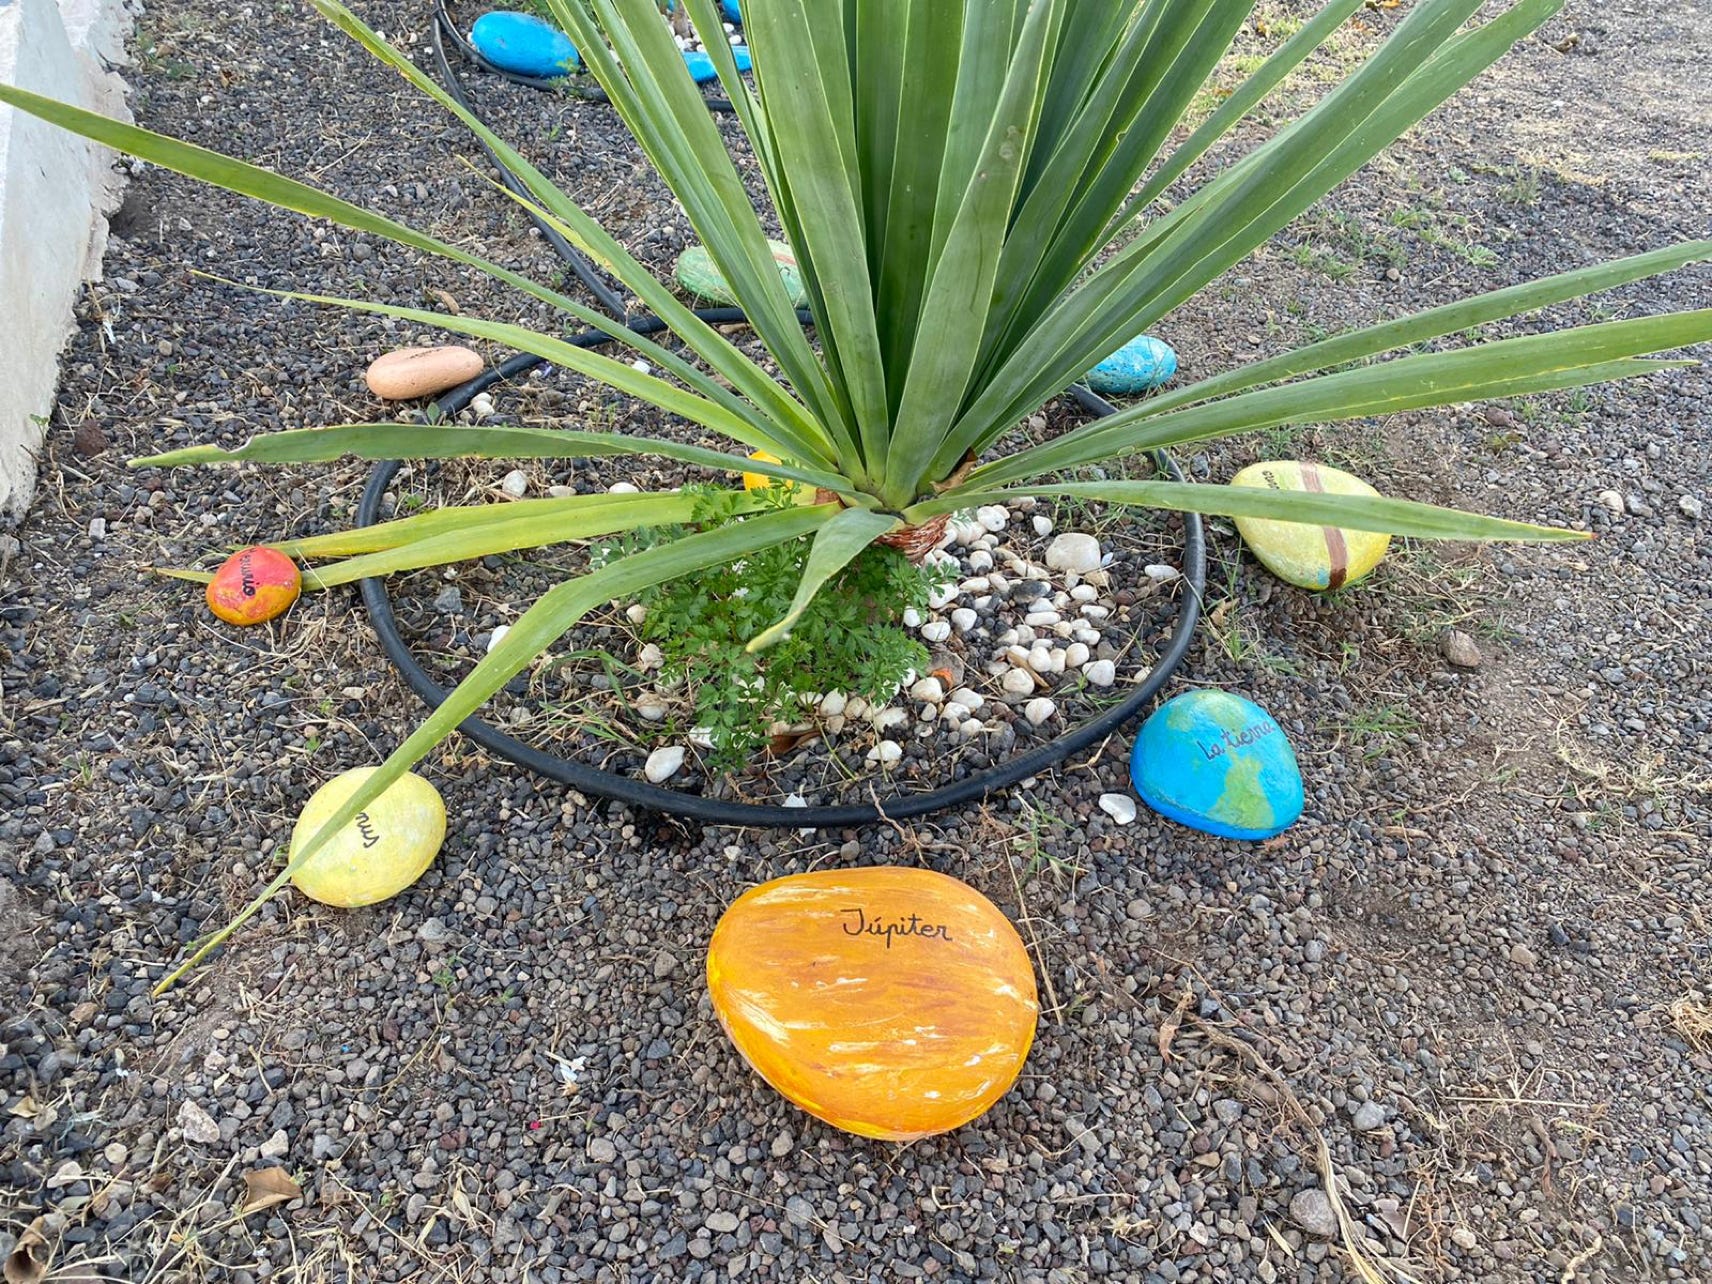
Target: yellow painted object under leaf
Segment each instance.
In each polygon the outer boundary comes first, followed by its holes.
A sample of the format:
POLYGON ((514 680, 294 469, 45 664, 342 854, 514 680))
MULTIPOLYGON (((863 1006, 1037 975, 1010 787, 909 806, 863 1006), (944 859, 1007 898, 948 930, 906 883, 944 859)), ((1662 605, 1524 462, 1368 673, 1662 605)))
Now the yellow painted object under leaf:
MULTIPOLYGON (((321 903, 346 908, 370 905, 387 899, 413 884, 429 867, 442 845, 447 825, 444 803, 434 786, 413 773, 406 773, 316 853, 291 879, 300 892, 321 903)), ((341 774, 320 788, 307 803, 292 833, 290 852, 293 857, 376 769, 358 768, 341 774)))
MULTIPOLYGON (((795 503, 799 505, 813 503, 814 491, 805 485, 785 479, 778 479, 759 473, 745 472, 741 475, 745 491, 763 491, 776 484, 793 493, 795 503)), ((749 459, 772 464, 779 464, 785 461, 765 451, 750 452, 749 459)))
MULTIPOLYGON (((1388 534, 1304 523, 1240 517, 1234 522, 1246 545, 1271 572, 1293 585, 1313 590, 1336 590, 1359 581, 1374 569, 1388 550, 1391 538, 1388 534)), ((1289 492, 1378 497, 1378 492, 1366 482, 1336 468, 1300 461, 1266 461, 1244 468, 1232 478, 1230 485, 1289 492)))
POLYGON ((741 1054, 776 1090, 812 1115, 857 1135, 906 1142, 961 1126, 989 1109, 1013 1084, 1032 1044, 1039 1010, 1031 960, 1016 930, 993 903, 958 880, 925 869, 879 868, 819 871, 776 879, 746 893, 725 912, 710 941, 706 972, 714 1009, 741 1054))

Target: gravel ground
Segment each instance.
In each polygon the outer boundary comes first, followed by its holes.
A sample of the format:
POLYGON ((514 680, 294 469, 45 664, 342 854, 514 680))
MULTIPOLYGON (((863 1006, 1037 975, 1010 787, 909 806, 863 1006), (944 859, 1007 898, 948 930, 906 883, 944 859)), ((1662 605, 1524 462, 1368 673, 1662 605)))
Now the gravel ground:
MULTIPOLYGON (((1712 686, 1697 639, 1712 623, 1704 507, 1712 498, 1712 397, 1694 369, 1594 392, 1273 436, 1188 461, 1218 479, 1259 456, 1302 453, 1355 469, 1389 491, 1588 528, 1601 538, 1580 548, 1400 548, 1366 585, 1324 598, 1276 585, 1215 524, 1210 616, 1182 681, 1235 687, 1264 704, 1293 736, 1309 783, 1304 821, 1272 844, 1225 844, 1143 816, 1120 829, 1095 804, 1126 779, 1120 742, 1001 800, 912 827, 804 835, 701 829, 568 795, 452 742, 424 768, 448 799, 452 834, 433 872, 393 903, 343 914, 281 897, 181 990, 150 999, 164 964, 253 893, 311 790, 399 741, 416 712, 345 594, 305 603, 279 625, 240 636, 209 621, 190 591, 137 574, 235 542, 336 525, 356 503, 359 471, 129 473, 129 455, 372 414, 360 370, 410 328, 279 303, 191 273, 419 301, 430 288, 509 320, 518 305, 408 255, 147 171, 134 183, 70 352, 34 510, 0 553, 0 1018, 0 1248, 39 1217, 63 1280, 904 1280, 1331 1281, 1354 1277, 1347 1242, 1421 1280, 1694 1280, 1712 1277, 1708 939, 1712 686), (700 977, 701 952, 721 909, 752 881, 831 862, 917 862, 970 880, 1014 917, 1037 958, 1046 1012, 1023 1081, 986 1118, 903 1150, 842 1135, 793 1110, 748 1072, 716 1028, 700 977), (303 1198, 244 1213, 246 1176, 283 1167, 303 1198), (1480 651, 1477 669, 1446 662, 1452 628, 1480 651), (1340 1235, 1324 1187, 1330 1178, 1351 1218, 1340 1235)), ((1572 0, 1564 17, 1310 217, 1162 328, 1194 375, 1368 319, 1709 231, 1712 20, 1688 0, 1628 12, 1572 0)), ((473 150, 295 6, 224 12, 199 2, 144 17, 134 78, 138 119, 290 171, 549 276, 552 256, 462 162, 473 150)), ((483 82, 480 106, 661 269, 684 243, 685 225, 606 109, 483 82)), ((1704 268, 1546 318, 1564 322, 1704 303, 1704 268)), ((644 418, 576 388, 559 393, 558 412, 644 418)), ((380 26, 411 33, 422 15, 369 7, 380 26)))

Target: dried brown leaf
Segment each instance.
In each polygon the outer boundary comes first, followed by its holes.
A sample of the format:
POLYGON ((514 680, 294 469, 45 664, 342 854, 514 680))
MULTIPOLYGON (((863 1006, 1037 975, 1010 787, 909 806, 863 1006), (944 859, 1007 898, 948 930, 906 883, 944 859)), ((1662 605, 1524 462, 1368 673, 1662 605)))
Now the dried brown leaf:
POLYGON ((43 1232, 45 1218, 38 1216, 19 1237, 12 1251, 5 1259, 3 1273, 6 1284, 40 1284, 47 1276, 51 1264, 52 1249, 43 1232))
POLYGON ((1160 1026, 1157 1041, 1157 1046, 1163 1060, 1169 1063, 1172 1059, 1171 1047, 1181 1025, 1185 1013, 1193 997, 1191 990, 1185 989, 1180 996, 1172 1013, 1160 1026))
POLYGON ((244 1174, 246 1197, 239 1214, 246 1217, 252 1214, 299 1198, 302 1194, 301 1188, 283 1168, 271 1167, 251 1171, 244 1174))

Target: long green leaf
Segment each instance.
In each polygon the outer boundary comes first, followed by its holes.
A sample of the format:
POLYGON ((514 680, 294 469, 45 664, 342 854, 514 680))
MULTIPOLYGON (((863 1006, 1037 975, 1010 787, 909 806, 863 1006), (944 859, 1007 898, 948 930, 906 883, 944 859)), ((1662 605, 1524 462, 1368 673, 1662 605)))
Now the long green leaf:
POLYGON ((899 527, 901 522, 893 515, 847 508, 817 530, 796 594, 786 615, 747 643, 747 651, 754 652, 771 646, 786 636, 824 585, 878 538, 899 527))
POLYGON ((223 927, 197 945, 189 958, 164 977, 153 992, 163 993, 249 919, 324 846, 529 663, 596 606, 710 566, 720 565, 811 532, 839 512, 834 505, 778 510, 622 558, 592 572, 552 588, 527 611, 447 698, 298 850, 256 898, 223 927))
MULTIPOLYGON (((785 464, 745 458, 670 441, 567 430, 508 426, 478 427, 375 423, 280 431, 258 435, 234 450, 203 444, 130 461, 132 467, 162 467, 231 462, 296 463, 327 462, 347 457, 371 460, 467 458, 510 459, 658 455, 728 473, 752 472, 845 493, 851 488, 841 477, 785 464)), ((868 497, 852 492, 848 498, 860 506, 872 506, 868 497)))
POLYGON ((425 538, 546 513, 557 513, 570 517, 590 509, 608 507, 620 508, 649 497, 634 493, 594 493, 478 505, 451 505, 365 526, 295 539, 272 542, 269 546, 289 556, 314 559, 351 556, 385 550, 425 538))
POLYGON ((1165 481, 1036 484, 1012 489, 973 492, 957 497, 925 501, 903 515, 913 523, 975 503, 1002 504, 1023 496, 1064 497, 1187 512, 1342 527, 1425 539, 1563 541, 1590 539, 1590 533, 1506 520, 1416 502, 1381 497, 1285 492, 1261 488, 1165 481))

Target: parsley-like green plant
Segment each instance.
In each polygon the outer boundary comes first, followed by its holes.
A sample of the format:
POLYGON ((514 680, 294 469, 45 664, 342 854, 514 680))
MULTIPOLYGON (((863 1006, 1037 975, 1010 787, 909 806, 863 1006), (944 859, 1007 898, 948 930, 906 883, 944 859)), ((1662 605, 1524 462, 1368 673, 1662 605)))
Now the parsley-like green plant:
MULTIPOLYGON (((1255 0, 748 0, 743 9, 755 83, 739 76, 714 0, 682 0, 734 108, 807 292, 814 336, 800 326, 743 175, 653 0, 544 0, 705 243, 767 352, 769 369, 695 314, 564 192, 337 0, 310 0, 337 26, 479 136, 524 184, 527 204, 662 318, 682 346, 668 346, 483 256, 264 169, 8 86, 0 100, 142 159, 480 271, 630 349, 614 357, 514 324, 353 299, 295 296, 449 330, 541 356, 735 443, 736 451, 574 429, 376 423, 268 433, 235 450, 197 447, 137 462, 144 465, 442 457, 553 458, 645 453, 732 475, 745 470, 814 487, 815 502, 781 508, 735 493, 727 522, 633 554, 551 588, 250 904, 162 984, 223 940, 350 820, 590 609, 796 541, 809 541, 791 604, 747 644, 760 649, 785 637, 818 593, 878 539, 896 537, 959 508, 1035 495, 1388 531, 1426 539, 1564 539, 1579 535, 1395 499, 1287 493, 1162 480, 1071 482, 1063 474, 1144 451, 1291 425, 1349 421, 1490 398, 1531 395, 1672 368, 1651 355, 1712 339, 1712 309, 1489 337, 1483 327, 1706 259, 1712 242, 1684 243, 1393 319, 1210 376, 1010 454, 996 449, 1008 431, 1103 358, 1213 283, 1557 13, 1565 0, 1414 0, 1378 47, 1313 106, 1228 163, 1194 169, 1361 8, 1365 0, 1328 0, 1198 124, 1185 124, 1255 0)), ((311 588, 488 554, 687 522, 688 495, 578 496, 438 512, 279 546, 301 558, 338 559, 307 576, 311 588)))

